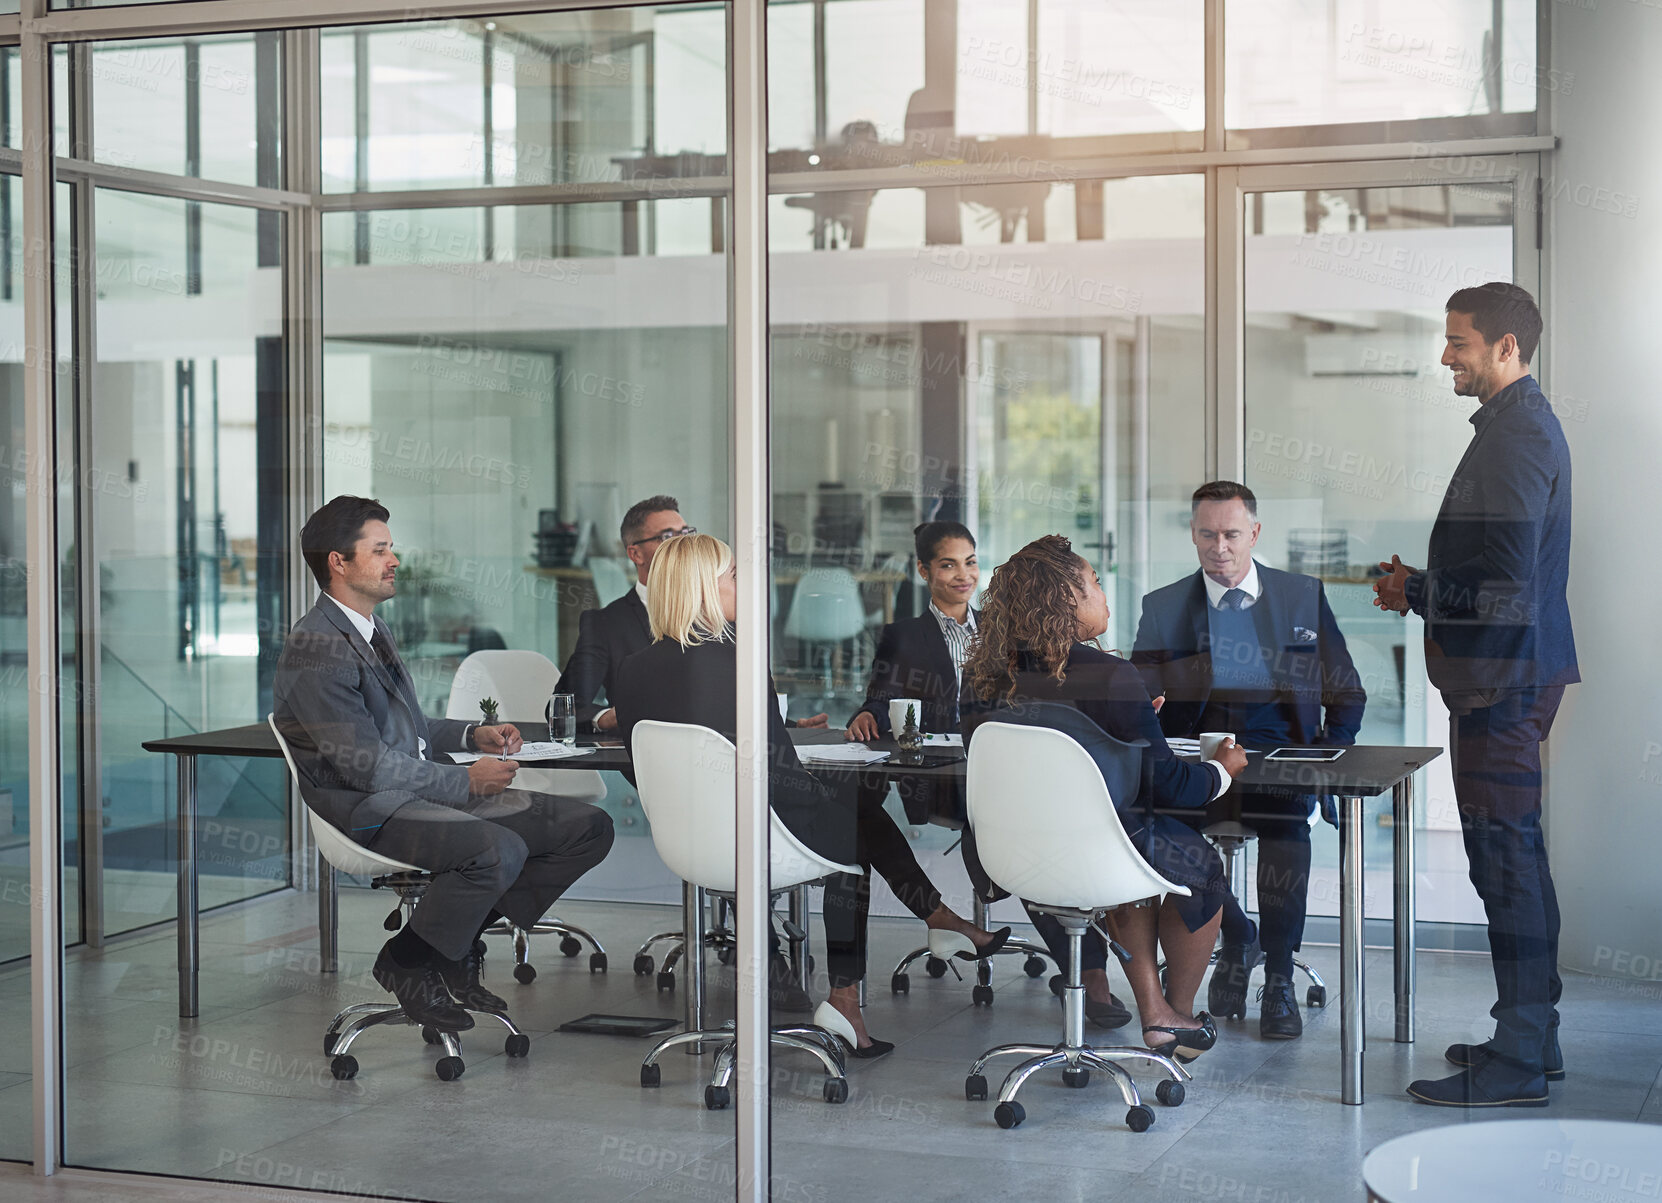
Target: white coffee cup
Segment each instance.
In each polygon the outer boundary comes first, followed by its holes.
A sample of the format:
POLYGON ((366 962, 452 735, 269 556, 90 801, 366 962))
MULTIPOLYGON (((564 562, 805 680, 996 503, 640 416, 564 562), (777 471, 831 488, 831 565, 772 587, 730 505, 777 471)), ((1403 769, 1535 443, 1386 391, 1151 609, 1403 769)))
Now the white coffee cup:
POLYGON ((788 720, 788 695, 784 692, 777 692, 776 696, 779 712, 782 720, 788 720))
POLYGON ((1207 732, 1199 734, 1198 739, 1202 760, 1212 760, 1217 758, 1218 751, 1224 742, 1234 740, 1233 734, 1225 732, 1207 732))
POLYGON ((891 728, 891 735, 897 737, 905 729, 907 707, 915 707, 915 723, 921 732, 925 727, 923 701, 916 699, 892 699, 889 704, 889 713, 891 728))

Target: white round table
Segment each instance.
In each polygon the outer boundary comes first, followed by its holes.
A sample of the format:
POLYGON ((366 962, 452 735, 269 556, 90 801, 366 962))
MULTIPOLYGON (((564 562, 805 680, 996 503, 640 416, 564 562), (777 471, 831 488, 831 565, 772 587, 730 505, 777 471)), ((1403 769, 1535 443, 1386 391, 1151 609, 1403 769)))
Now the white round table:
POLYGON ((1426 1130, 1386 1141, 1367 1155, 1361 1168, 1370 1203, 1529 1203, 1536 1200, 1627 1203, 1662 1200, 1662 1126, 1618 1121, 1523 1119, 1458 1124, 1426 1130))

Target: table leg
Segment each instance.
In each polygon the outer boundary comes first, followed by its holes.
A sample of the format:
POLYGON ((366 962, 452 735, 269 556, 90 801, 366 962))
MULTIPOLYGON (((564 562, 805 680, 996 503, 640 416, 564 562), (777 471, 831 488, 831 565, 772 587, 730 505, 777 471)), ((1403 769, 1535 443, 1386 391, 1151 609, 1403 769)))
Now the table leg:
MULTIPOLYGON (((703 1028, 706 890, 684 882, 683 895, 683 926, 684 952, 681 969, 685 1031, 697 1031, 703 1028)), ((704 1051, 701 1043, 686 1045, 688 1055, 700 1055, 704 1051)))
POLYGON ((192 1019, 198 1015, 199 922, 198 872, 196 843, 197 815, 197 766, 195 753, 177 753, 177 961, 179 985, 179 1016, 192 1019))
POLYGON ((318 856, 318 868, 317 885, 318 892, 320 969, 321 973, 334 973, 338 971, 338 891, 335 871, 332 865, 320 852, 318 856))
POLYGON ((1342 1103, 1359 1106, 1363 1101, 1363 1042, 1365 1009, 1364 956, 1364 909, 1362 836, 1363 798, 1346 796, 1340 798, 1340 979, 1341 1003, 1342 1103))
POLYGON ((1413 777, 1409 776, 1397 785, 1393 790, 1394 898, 1393 922, 1395 1023, 1395 1040, 1400 1043, 1412 1043, 1414 1039, 1414 1002, 1416 963, 1414 804, 1413 777))

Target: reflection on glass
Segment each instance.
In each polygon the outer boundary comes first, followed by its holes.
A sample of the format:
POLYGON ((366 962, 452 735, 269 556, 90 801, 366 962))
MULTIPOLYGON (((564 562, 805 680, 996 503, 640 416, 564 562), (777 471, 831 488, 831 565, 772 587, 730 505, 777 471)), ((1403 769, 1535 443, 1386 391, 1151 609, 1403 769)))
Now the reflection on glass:
MULTIPOLYGON (((93 117, 91 159, 114 166, 253 185, 280 186, 281 44, 279 33, 258 33, 174 40, 147 39, 78 48, 70 60, 85 63, 93 117)), ((59 78, 59 113, 70 111, 64 95, 71 75, 67 72, 59 78)))
POLYGON ((776 152, 775 170, 886 166, 942 160, 1000 162, 1015 154, 1037 159, 1081 152, 1056 140, 1095 137, 1136 138, 1138 149, 1197 149, 1204 122, 1202 5, 1196 0, 992 0, 958 5, 954 21, 926 22, 924 0, 829 0, 817 26, 812 5, 776 0, 770 8, 770 139, 776 152))
MULTIPOLYGON (((1453 468, 1446 450, 1469 441, 1472 401, 1455 396, 1441 365, 1444 301, 1458 288, 1512 276, 1512 195, 1510 185, 1460 185, 1254 194, 1247 198, 1246 295, 1245 482, 1257 492, 1263 530, 1257 556, 1269 565, 1320 576, 1369 698, 1360 742, 1445 747, 1448 721, 1439 693, 1426 684, 1421 619, 1385 614, 1371 606, 1371 565, 1424 545, 1453 468)), ((1419 915, 1431 921, 1482 922, 1482 910, 1469 885, 1446 756, 1427 768, 1417 795, 1424 810, 1419 915)), ((1317 829, 1317 875, 1336 875, 1336 834, 1323 825, 1317 829)), ((1367 845, 1369 872, 1389 881, 1389 830, 1367 845)), ((1311 886, 1311 913, 1335 913, 1336 890, 1311 886)), ((1389 898, 1388 888, 1370 886, 1370 898, 1389 898)))
POLYGON ((1314 4, 1301 0, 1226 4, 1226 123, 1234 130, 1534 112, 1538 87, 1556 87, 1557 78, 1537 70, 1535 4, 1529 0, 1401 0, 1386 7, 1362 3, 1314 4))
POLYGON ((818 227, 826 252, 812 253, 817 213, 775 197, 773 394, 776 605, 784 638, 776 631, 775 664, 781 685, 840 722, 860 703, 871 649, 884 621, 915 612, 924 600, 912 588, 911 527, 927 517, 956 517, 977 531, 984 577, 1003 557, 1041 533, 1063 532, 1101 570, 1115 616, 1114 644, 1129 647, 1139 600, 1158 572, 1183 558, 1172 531, 1173 505, 1197 484, 1202 462, 1202 187, 1197 177, 838 195, 845 207, 841 224, 818 227), (866 626, 831 649, 835 671, 826 675, 828 649, 789 637, 795 580, 807 568, 846 567, 861 585, 866 626), (970 245, 924 245, 924 226, 927 221, 958 221, 970 245), (853 206, 870 201, 865 248, 846 237, 853 206))
POLYGON ((722 174, 725 148, 724 68, 725 30, 721 9, 629 8, 324 30, 321 37, 323 112, 322 158, 325 189, 338 191, 544 184, 722 174))

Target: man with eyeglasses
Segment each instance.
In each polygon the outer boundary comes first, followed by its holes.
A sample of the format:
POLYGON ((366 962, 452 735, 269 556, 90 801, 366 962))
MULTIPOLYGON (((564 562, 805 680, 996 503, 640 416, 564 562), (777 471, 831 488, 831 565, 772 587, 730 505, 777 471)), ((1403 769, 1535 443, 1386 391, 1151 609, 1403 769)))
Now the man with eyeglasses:
MULTIPOLYGON (((580 723, 590 724, 597 733, 616 730, 615 709, 596 700, 603 694, 609 702, 616 674, 624 659, 653 643, 646 607, 646 586, 650 564, 659 547, 671 537, 698 533, 680 514, 676 497, 658 494, 633 504, 625 515, 619 532, 627 554, 636 569, 637 583, 620 598, 600 609, 588 611, 581 615, 578 639, 555 690, 575 695, 580 723)), ((788 723, 792 726, 827 726, 828 716, 822 714, 788 723)))
POLYGON ((652 641, 645 600, 650 561, 666 539, 697 532, 679 513, 677 498, 658 494, 631 505, 619 529, 626 554, 635 567, 637 581, 633 588, 605 607, 581 614, 578 640, 556 687, 556 692, 574 694, 580 722, 590 724, 597 732, 616 729, 615 709, 596 702, 602 694, 609 700, 618 668, 626 657, 647 647, 652 641))

